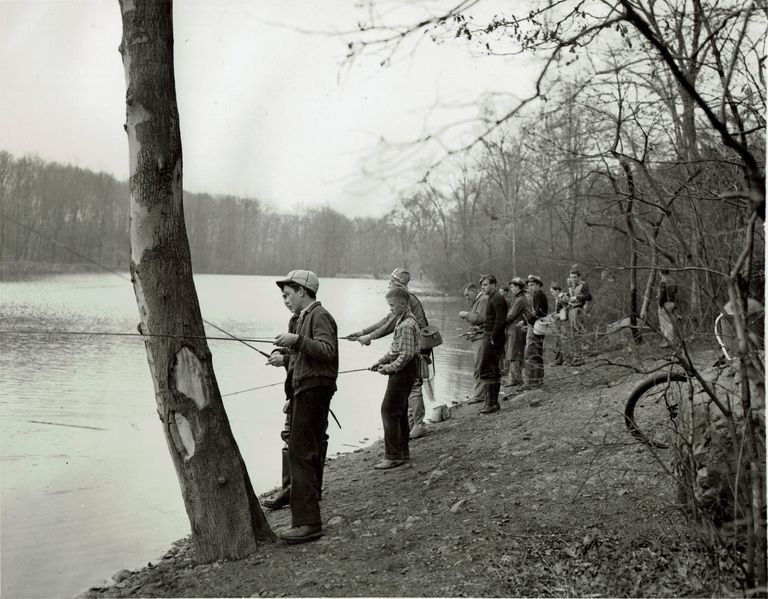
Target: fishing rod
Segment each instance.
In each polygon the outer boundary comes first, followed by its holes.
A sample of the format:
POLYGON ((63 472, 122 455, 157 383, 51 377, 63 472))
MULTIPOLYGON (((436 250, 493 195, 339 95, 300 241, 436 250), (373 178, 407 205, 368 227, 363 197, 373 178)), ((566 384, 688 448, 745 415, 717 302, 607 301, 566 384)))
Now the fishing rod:
MULTIPOLYGON (((273 344, 275 340, 263 339, 235 339, 230 337, 208 336, 184 335, 160 334, 129 333, 111 332, 79 331, 40 330, 0 330, 0 335, 7 334, 55 335, 97 336, 139 337, 151 337, 160 338, 183 339, 208 340, 248 342, 257 343, 268 343, 273 344)), ((252 348, 268 359, 271 355, 257 348, 252 348)))
MULTIPOLYGON (((0 334, 14 334, 65 335, 96 336, 117 336, 140 337, 174 338, 195 339, 201 340, 240 341, 242 340, 229 337, 185 335, 132 333, 118 332, 75 331, 51 330, 19 330, 11 329, 9 330, 0 330, 0 334)), ((241 341, 260 343, 274 343, 274 339, 252 339, 246 338, 241 341)))
MULTIPOLYGON (((233 392, 222 394, 221 397, 224 397, 236 395, 256 390, 272 387, 279 385, 283 385, 284 381, 268 384, 233 392)), ((355 369, 343 371, 338 372, 338 375, 344 374, 364 371, 368 371, 370 368, 358 368, 360 369, 355 369)))
MULTIPOLYGON (((59 241, 34 229, 34 228, 24 224, 0 211, 0 217, 4 218, 43 239, 49 241, 94 265, 124 280, 132 283, 131 278, 127 277, 111 268, 104 265, 59 241)), ((269 355, 254 347, 246 341, 241 339, 215 324, 203 318, 203 323, 207 324, 232 339, 239 342, 266 357, 269 357, 269 355)))

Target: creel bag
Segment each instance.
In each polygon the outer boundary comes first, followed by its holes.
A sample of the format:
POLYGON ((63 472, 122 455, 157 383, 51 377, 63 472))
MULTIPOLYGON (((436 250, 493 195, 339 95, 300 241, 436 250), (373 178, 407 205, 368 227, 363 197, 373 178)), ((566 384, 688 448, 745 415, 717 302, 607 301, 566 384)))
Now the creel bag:
POLYGON ((420 329, 420 350, 426 350, 431 349, 442 344, 443 340, 439 330, 435 325, 428 325, 420 329))

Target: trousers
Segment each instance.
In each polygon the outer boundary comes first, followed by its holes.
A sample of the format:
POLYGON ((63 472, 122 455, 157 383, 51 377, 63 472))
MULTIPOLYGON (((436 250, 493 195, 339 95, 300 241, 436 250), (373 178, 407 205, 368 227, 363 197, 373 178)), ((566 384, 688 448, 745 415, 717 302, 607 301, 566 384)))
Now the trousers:
MULTIPOLYGON (((286 490, 290 491, 290 474, 288 456, 288 443, 290 436, 291 429, 292 409, 291 399, 288 399, 283 410, 286 416, 283 429, 281 432, 281 439, 285 442, 281 451, 282 457, 282 488, 286 490)), ((321 452, 321 458, 317 475, 319 491, 319 495, 322 496, 322 484, 325 461, 327 454, 329 436, 326 432, 323 437, 321 452)))
POLYGON ((471 341, 474 362, 473 379, 474 377, 473 398, 480 400, 484 399, 484 385, 480 377, 482 361, 483 339, 484 338, 480 337, 471 341))
POLYGON ((327 428, 330 403, 334 390, 329 387, 314 387, 295 394, 291 412, 291 429, 288 441, 288 460, 291 489, 290 506, 293 526, 320 525, 321 519, 319 502, 320 490, 318 475, 322 468, 322 447, 327 428))
POLYGON ((410 430, 408 416, 408 399, 418 374, 418 358, 414 357, 402 370, 388 375, 387 386, 381 407, 381 414, 384 432, 384 440, 385 458, 392 460, 409 460, 409 440, 410 430))
POLYGON ((486 335, 483 340, 482 358, 480 372, 480 378, 484 385, 491 383, 499 383, 501 378, 500 365, 500 360, 504 347, 503 339, 493 341, 489 335, 486 335))

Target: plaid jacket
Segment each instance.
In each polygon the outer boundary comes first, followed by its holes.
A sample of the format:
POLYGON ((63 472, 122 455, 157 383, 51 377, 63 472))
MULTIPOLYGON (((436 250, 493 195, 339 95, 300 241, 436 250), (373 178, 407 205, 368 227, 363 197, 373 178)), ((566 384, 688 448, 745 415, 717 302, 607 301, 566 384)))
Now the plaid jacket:
POLYGON ((393 340, 389 352, 379 360, 379 364, 384 365, 380 368, 380 372, 388 374, 392 374, 399 371, 407 365, 419 351, 419 328, 415 318, 410 311, 406 311, 400 318, 395 326, 393 340))

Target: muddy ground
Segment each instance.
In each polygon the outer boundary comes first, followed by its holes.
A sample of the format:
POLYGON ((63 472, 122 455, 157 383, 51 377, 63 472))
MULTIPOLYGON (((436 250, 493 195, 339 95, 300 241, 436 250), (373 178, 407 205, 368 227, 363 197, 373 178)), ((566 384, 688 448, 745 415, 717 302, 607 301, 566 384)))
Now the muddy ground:
MULTIPOLYGON (((382 443, 337 458, 327 463, 322 508, 326 536, 317 541, 300 545, 265 544, 247 559, 196 566, 188 538, 177 542, 161 561, 132 574, 109 588, 91 589, 86 597, 415 596, 726 596, 740 594, 731 558, 701 542, 696 526, 686 519, 676 504, 675 482, 661 470, 666 455, 655 456, 625 432, 622 414, 624 400, 642 375, 626 367, 606 365, 605 360, 593 358, 583 368, 547 367, 546 388, 503 400, 500 414, 478 415, 478 405, 458 405, 449 420, 432 425, 428 435, 411 443, 412 465, 388 471, 371 470, 382 455, 382 443)), ((290 524, 289 510, 267 511, 273 530, 290 524)), ((645 360, 633 364, 648 367, 659 352, 650 347, 645 360)), ((633 361, 619 351, 610 361, 633 361)))

